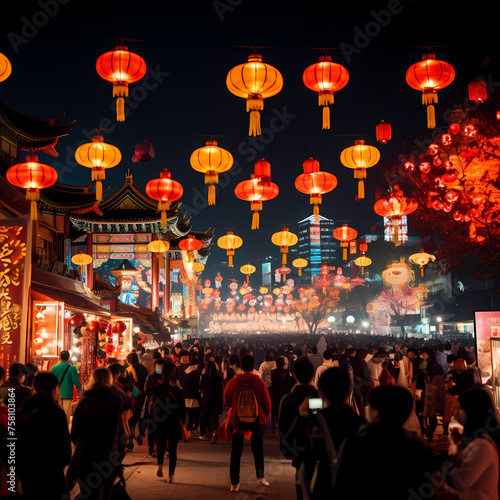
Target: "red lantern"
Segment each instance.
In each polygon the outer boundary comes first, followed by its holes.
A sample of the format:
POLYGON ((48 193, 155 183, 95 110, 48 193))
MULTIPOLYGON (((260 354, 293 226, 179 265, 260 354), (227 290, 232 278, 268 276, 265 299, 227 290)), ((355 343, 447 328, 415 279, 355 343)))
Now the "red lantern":
POLYGON ((471 101, 475 101, 480 103, 487 99, 487 90, 486 83, 481 80, 475 80, 468 85, 469 98, 471 101))
POLYGON ((262 159, 256 162, 254 172, 251 176, 251 179, 240 182, 235 188, 235 195, 240 199, 251 202, 251 209, 254 213, 252 219, 252 225, 251 229, 259 229, 259 211, 262 210, 262 202, 273 199, 279 194, 279 189, 277 185, 270 180, 270 163, 262 159))
POLYGON ((85 319, 85 317, 83 313, 78 313, 70 317, 70 325, 73 327, 77 327, 81 325, 85 319))
POLYGON ((121 334, 126 331, 127 327, 125 323, 125 322, 118 320, 119 321, 115 321, 112 326, 112 333, 115 334, 121 334))
POLYGON ((7 170, 6 175, 7 181, 14 186, 26 189, 26 199, 31 201, 30 209, 32 220, 37 220, 37 206, 36 201, 39 197, 40 189, 47 188, 53 185, 57 182, 58 175, 56 170, 51 166, 38 162, 38 157, 34 155, 26 155, 26 162, 19 163, 12 166, 7 170))
POLYGON ((433 53, 424 54, 421 61, 412 65, 408 70, 406 76, 406 80, 409 86, 415 89, 423 91, 422 98, 422 104, 427 106, 427 124, 428 128, 435 128, 435 113, 433 104, 438 102, 437 91, 446 87, 454 80, 455 76, 454 68, 448 63, 440 60, 436 60, 433 53))
POLYGON ((334 92, 339 91, 347 85, 349 78, 349 73, 345 67, 331 61, 331 56, 324 55, 319 58, 319 62, 311 65, 303 72, 303 79, 305 86, 314 91, 318 92, 319 96, 318 104, 323 107, 323 120, 322 129, 330 129, 330 112, 329 105, 333 104, 334 100, 334 92))
POLYGON ((286 280, 286 275, 290 273, 291 271, 291 269, 285 266, 283 266, 277 269, 278 273, 282 275, 283 277, 283 282, 287 281, 286 280))
POLYGON ((96 332, 100 331, 100 326, 99 322, 94 320, 87 323, 87 330, 92 333, 96 333, 96 332))
POLYGON ((295 181, 295 186, 298 191, 310 195, 310 202, 314 207, 313 211, 314 215, 319 215, 319 207, 318 205, 322 203, 322 195, 332 191, 335 189, 338 183, 337 178, 332 174, 328 172, 323 172, 319 170, 320 166, 319 162, 311 157, 303 163, 303 167, 304 173, 299 175, 295 181))
POLYGON ((142 332, 140 333, 141 337, 138 341, 137 343, 140 345, 142 345, 146 342, 147 338, 147 336, 143 333, 142 332))
POLYGON ((329 273, 329 266, 324 264, 324 265, 321 266, 320 271, 322 275, 328 275, 329 273))
POLYGON ((136 82, 143 78, 146 73, 146 64, 143 58, 135 53, 129 52, 127 47, 123 46, 117 46, 114 51, 110 51, 103 54, 99 57, 96 63, 96 69, 100 77, 109 82, 113 83, 113 97, 117 97, 116 105, 117 121, 121 122, 125 120, 124 103, 124 97, 128 97, 128 85, 136 82))
POLYGON ((166 226, 166 211, 170 209, 170 203, 179 200, 183 194, 183 188, 180 183, 171 179, 171 173, 165 168, 160 174, 160 178, 154 179, 148 182, 146 186, 146 192, 149 197, 158 201, 158 211, 161 211, 161 225, 164 229, 166 226))
POLYGON ((346 223, 340 227, 336 228, 333 232, 333 237, 340 241, 340 247, 343 248, 343 260, 347 260, 347 251, 349 244, 349 242, 357 238, 358 234, 356 230, 349 227, 346 223))
POLYGON ((366 242, 363 242, 359 244, 359 251, 364 254, 368 249, 368 246, 366 242))
POLYGON ((187 252, 187 262, 193 262, 194 258, 194 251, 200 250, 203 245, 201 241, 197 239, 190 233, 186 238, 180 240, 178 245, 179 249, 183 250, 187 252))
POLYGON ((392 139, 392 129, 390 124, 385 122, 382 120, 376 127, 376 137, 377 141, 383 144, 385 144, 390 140, 392 139))

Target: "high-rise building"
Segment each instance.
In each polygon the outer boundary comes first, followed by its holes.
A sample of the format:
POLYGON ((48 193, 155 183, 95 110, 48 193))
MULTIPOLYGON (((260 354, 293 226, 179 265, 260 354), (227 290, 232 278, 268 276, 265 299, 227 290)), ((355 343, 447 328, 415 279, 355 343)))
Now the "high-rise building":
POLYGON ((339 246, 338 241, 333 238, 334 221, 320 215, 318 216, 312 215, 298 222, 298 243, 297 256, 307 260, 309 264, 302 272, 312 275, 320 273, 321 264, 328 264, 332 265, 337 259, 337 253, 339 246))

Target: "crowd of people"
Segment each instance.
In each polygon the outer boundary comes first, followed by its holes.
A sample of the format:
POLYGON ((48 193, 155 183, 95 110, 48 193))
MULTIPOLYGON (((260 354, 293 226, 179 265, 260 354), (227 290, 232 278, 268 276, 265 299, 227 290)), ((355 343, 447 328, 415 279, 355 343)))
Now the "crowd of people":
POLYGON ((219 440, 230 441, 229 491, 239 491, 241 457, 245 438, 250 440, 258 486, 269 486, 265 476, 264 439, 266 427, 279 439, 279 449, 295 469, 297 499, 353 498, 353 487, 358 498, 371 497, 375 488, 384 487, 383 496, 390 499, 436 498, 445 493, 460 499, 499 499, 499 460, 500 438, 497 414, 490 392, 477 366, 472 343, 463 342, 454 344, 351 335, 294 339, 284 336, 251 338, 218 338, 191 340, 146 351, 141 345, 128 354, 126 362, 111 359, 93 371, 89 387, 82 388, 67 351, 60 352, 60 361, 48 372, 38 372, 36 366, 13 363, 6 372, 0 366, 0 424, 2 479, 8 479, 9 419, 15 410, 16 464, 15 486, 2 480, 2 494, 17 491, 21 498, 54 498, 65 498, 77 483, 80 498, 109 499, 117 488, 124 488, 123 461, 127 453, 147 442, 149 455, 157 459, 157 476, 175 482, 179 442, 197 438, 217 445, 219 440), (420 435, 408 431, 405 426, 413 410, 419 422, 420 435), (33 468, 33 449, 43 450, 43 459, 33 468), (168 473, 162 468, 168 456, 168 473))

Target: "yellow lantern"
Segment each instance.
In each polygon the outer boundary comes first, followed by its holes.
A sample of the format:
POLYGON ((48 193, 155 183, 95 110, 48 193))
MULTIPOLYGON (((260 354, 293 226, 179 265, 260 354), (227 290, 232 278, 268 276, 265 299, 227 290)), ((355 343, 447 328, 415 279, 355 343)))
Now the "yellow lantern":
POLYGON ((250 114, 249 136, 256 136, 261 134, 260 117, 259 111, 263 110, 264 106, 263 99, 274 96, 280 92, 283 86, 283 78, 280 72, 275 68, 269 64, 262 62, 262 55, 254 53, 248 56, 248 62, 239 65, 231 69, 228 74, 226 80, 226 84, 230 92, 239 97, 246 99, 246 109, 250 114))
POLYGON ((424 277, 424 270, 427 265, 431 262, 436 262, 436 257, 423 251, 423 248, 420 252, 414 254, 409 257, 410 262, 414 264, 419 266, 421 271, 421 277, 424 277))
POLYGON ((193 169, 197 171, 205 174, 205 184, 209 184, 208 193, 208 205, 215 205, 215 184, 218 184, 218 175, 231 169, 234 161, 232 154, 217 145, 217 141, 209 140, 204 147, 198 148, 191 154, 190 163, 193 169))
POLYGON ((199 262, 195 262, 192 264, 192 268, 193 272, 198 273, 204 272, 205 266, 203 263, 199 262))
POLYGON ((276 245, 281 247, 281 253, 283 253, 282 260, 282 264, 285 265, 287 264, 287 259, 286 255, 288 252, 288 247, 295 245, 298 241, 298 237, 293 233, 289 232, 289 229, 285 227, 282 231, 273 234, 271 238, 272 243, 276 245))
POLYGON ((348 168, 354 169, 354 178, 358 180, 358 199, 364 199, 365 192, 364 189, 364 180, 366 177, 366 169, 372 167, 377 164, 380 159, 380 152, 376 147, 365 145, 365 140, 356 140, 354 145, 343 150, 340 157, 341 163, 348 168))
POLYGON ((0 53, 0 82, 2 82, 6 80, 10 75, 12 71, 12 67, 10 62, 9 60, 4 54, 0 53))
POLYGON ((154 240, 148 243, 148 251, 154 253, 161 253, 165 252, 169 250, 170 246, 169 242, 162 240, 154 240))
POLYGON ((91 143, 84 144, 78 147, 75 153, 75 158, 78 163, 83 166, 92 169, 92 181, 96 181, 96 199, 102 202, 102 182, 105 178, 105 170, 117 166, 120 162, 122 158, 120 150, 115 146, 105 143, 102 135, 97 134, 93 136, 91 143))
POLYGON ((364 255, 360 256, 361 257, 356 258, 354 262, 357 266, 361 268, 361 274, 364 275, 364 267, 371 265, 372 261, 372 260, 364 255))
POLYGON ((250 278, 250 274, 254 273, 256 271, 256 267, 248 263, 245 265, 240 267, 240 272, 247 275, 247 283, 248 283, 250 278))
POLYGON ((233 267, 233 257, 235 253, 235 249, 241 247, 243 243, 242 238, 236 235, 234 235, 232 231, 228 231, 226 235, 223 236, 218 239, 217 244, 220 248, 226 249, 226 253, 228 257, 228 267, 233 267))
POLYGON ((91 255, 85 254, 82 251, 81 253, 73 255, 71 259, 72 263, 76 265, 80 266, 80 274, 84 274, 83 273, 85 269, 85 266, 93 262, 93 258, 91 255))
POLYGON ((266 287, 261 287, 259 290, 259 292, 263 295, 267 294, 268 292, 268 288, 266 287))
POLYGON ((302 268, 306 267, 308 265, 308 261, 306 259, 300 258, 296 258, 298 259, 293 260, 292 264, 293 266, 298 268, 298 275, 301 276, 302 274, 302 268))

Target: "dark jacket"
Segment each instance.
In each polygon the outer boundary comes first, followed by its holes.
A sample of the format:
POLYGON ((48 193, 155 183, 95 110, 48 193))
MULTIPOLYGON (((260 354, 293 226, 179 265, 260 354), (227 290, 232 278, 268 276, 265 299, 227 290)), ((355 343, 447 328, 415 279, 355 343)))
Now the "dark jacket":
POLYGON ((18 438, 16 445, 16 471, 19 475, 24 493, 23 498, 40 498, 41 491, 46 498, 60 498, 66 491, 64 475, 64 467, 69 464, 71 456, 71 442, 65 413, 52 399, 50 395, 38 392, 24 406, 17 416, 16 431, 18 438), (38 456, 38 450, 43 454, 38 456))
POLYGON ((458 374, 456 370, 452 370, 448 373, 451 374, 451 379, 454 385, 447 389, 450 395, 457 396, 461 394, 465 391, 470 388, 474 385, 474 378, 473 374, 465 370, 458 374))
POLYGON ((208 408, 218 408, 220 412, 222 412, 223 402, 223 394, 224 390, 223 377, 217 370, 214 369, 209 373, 205 371, 202 375, 200 381, 200 388, 202 392, 201 405, 208 408))
POLYGON ((273 400, 276 399, 281 400, 288 392, 288 383, 289 373, 287 369, 281 368, 283 369, 275 369, 271 370, 271 386, 269 390, 270 396, 273 400))
POLYGON ((15 407, 16 411, 20 409, 25 402, 32 396, 32 392, 30 388, 23 385, 15 378, 7 378, 4 382, 0 387, 0 400, 3 400, 6 405, 9 398, 9 389, 14 389, 15 399, 15 407))
POLYGON ((292 389, 291 393, 283 397, 280 403, 278 422, 279 432, 282 434, 286 433, 290 428, 295 419, 299 414, 299 407, 306 397, 318 398, 318 390, 312 385, 302 385, 296 384, 292 389))
POLYGON ((186 369, 184 376, 184 382, 182 386, 183 395, 185 399, 194 399, 200 402, 200 384, 199 386, 200 378, 200 373, 197 366, 191 366, 186 369))
POLYGON ((155 385, 152 397, 154 402, 155 408, 153 415, 158 428, 168 428, 169 432, 176 433, 181 437, 181 424, 185 422, 185 415, 186 411, 185 402, 181 389, 177 386, 172 386, 167 380, 163 379, 155 385))

